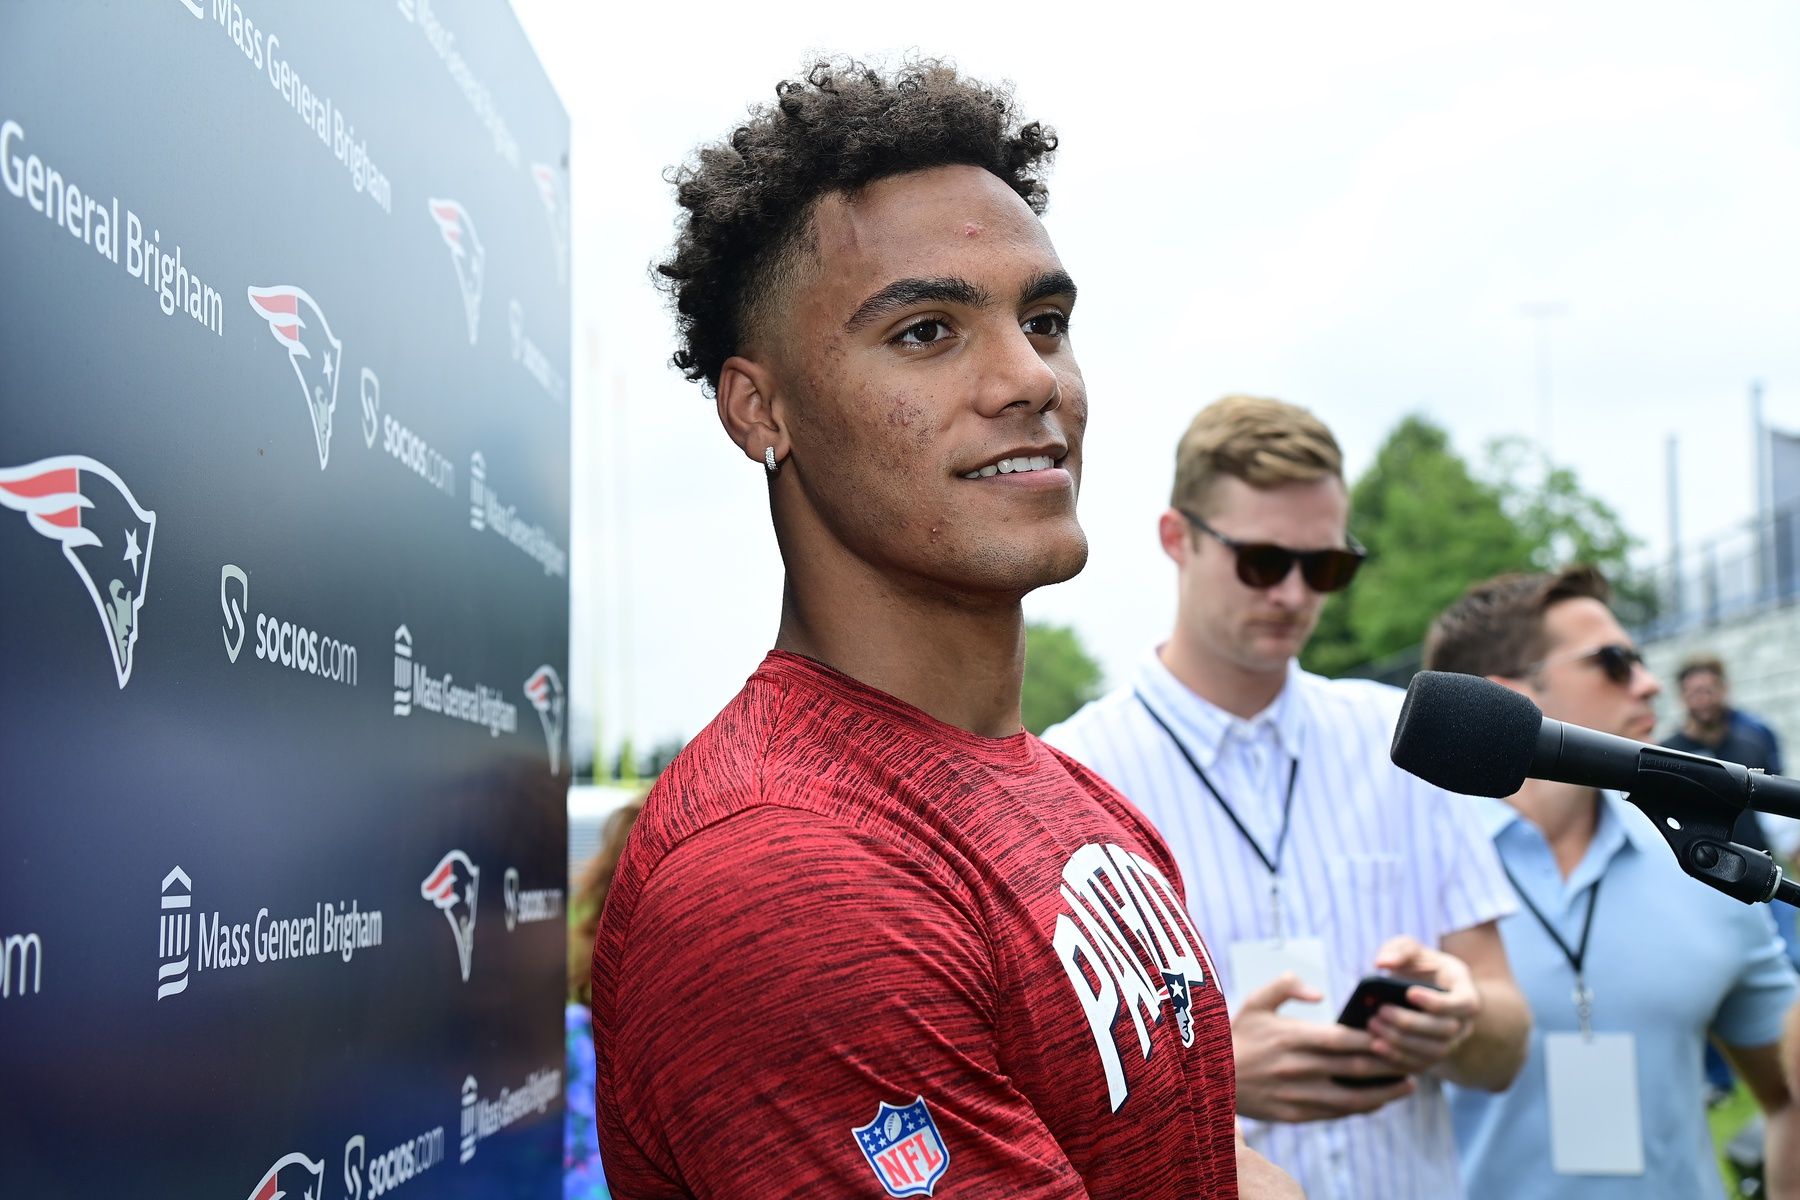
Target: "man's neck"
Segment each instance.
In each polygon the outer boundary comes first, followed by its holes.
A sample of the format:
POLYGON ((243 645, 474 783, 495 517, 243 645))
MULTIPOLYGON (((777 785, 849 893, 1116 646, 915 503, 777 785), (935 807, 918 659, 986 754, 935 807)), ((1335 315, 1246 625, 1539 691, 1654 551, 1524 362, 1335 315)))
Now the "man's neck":
POLYGON ((1568 879, 1591 846, 1598 822, 1600 796, 1594 789, 1566 783, 1528 779, 1520 791, 1507 801, 1542 833, 1550 847, 1562 877, 1568 879))
POLYGON ((1264 711, 1276 700, 1285 685, 1288 673, 1286 662, 1276 669, 1255 671, 1208 653, 1193 643, 1179 626, 1158 652, 1162 664, 1188 689, 1215 706, 1238 717, 1248 719, 1264 711))
POLYGON ((1717 722, 1709 724, 1702 723, 1690 715, 1683 724, 1683 731, 1689 738, 1707 745, 1715 747, 1722 745, 1728 736, 1729 728, 1729 717, 1722 715, 1717 722))
POLYGON ((1003 737, 1021 730, 1020 701, 1025 652, 1024 619, 1019 599, 976 602, 948 595, 905 590, 859 562, 850 571, 834 572, 830 583, 802 571, 788 571, 776 648, 807 656, 917 708, 939 720, 981 736, 1003 737))

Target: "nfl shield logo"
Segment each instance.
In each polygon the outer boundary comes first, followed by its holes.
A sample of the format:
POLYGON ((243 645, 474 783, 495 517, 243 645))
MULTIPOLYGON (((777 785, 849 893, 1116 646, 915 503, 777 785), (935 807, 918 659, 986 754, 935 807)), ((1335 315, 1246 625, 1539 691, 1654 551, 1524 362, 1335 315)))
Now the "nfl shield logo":
POLYGON ((852 1131, 859 1147, 889 1196, 900 1197, 930 1194, 947 1169, 949 1153, 923 1098, 916 1097, 909 1105, 898 1107, 882 1102, 873 1121, 852 1131))

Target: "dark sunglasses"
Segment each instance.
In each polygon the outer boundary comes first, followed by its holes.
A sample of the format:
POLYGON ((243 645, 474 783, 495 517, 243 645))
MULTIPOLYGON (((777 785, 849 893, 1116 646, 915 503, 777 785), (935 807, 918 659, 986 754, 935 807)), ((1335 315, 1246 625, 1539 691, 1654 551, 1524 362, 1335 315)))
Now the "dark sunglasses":
POLYGON ((1352 537, 1347 537, 1349 547, 1300 551, 1269 543, 1245 543, 1224 535, 1191 512, 1178 508, 1178 512, 1192 525, 1212 537, 1236 555, 1236 576, 1247 586, 1258 589, 1272 588, 1284 581, 1298 561, 1306 585, 1315 592, 1326 593, 1341 590, 1350 584, 1366 556, 1366 550, 1352 537))
POLYGON ((1634 647, 1623 644, 1607 644, 1567 659, 1547 658, 1526 669, 1525 675, 1533 675, 1554 661, 1593 661, 1613 684, 1623 686, 1629 684, 1637 667, 1644 664, 1644 658, 1634 647))

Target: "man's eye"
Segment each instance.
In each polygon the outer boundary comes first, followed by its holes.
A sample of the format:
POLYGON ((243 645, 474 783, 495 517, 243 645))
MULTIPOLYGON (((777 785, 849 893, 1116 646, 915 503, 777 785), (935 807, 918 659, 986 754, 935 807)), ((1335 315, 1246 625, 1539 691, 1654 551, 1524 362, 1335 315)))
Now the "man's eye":
POLYGON ((1027 333, 1034 336, 1059 337, 1067 334, 1070 322, 1067 315, 1052 311, 1036 315, 1024 322, 1023 327, 1027 333))
POLYGON ((947 324, 941 320, 933 318, 916 322, 904 329, 895 340, 903 345, 928 345, 936 343, 948 336, 949 332, 947 324))

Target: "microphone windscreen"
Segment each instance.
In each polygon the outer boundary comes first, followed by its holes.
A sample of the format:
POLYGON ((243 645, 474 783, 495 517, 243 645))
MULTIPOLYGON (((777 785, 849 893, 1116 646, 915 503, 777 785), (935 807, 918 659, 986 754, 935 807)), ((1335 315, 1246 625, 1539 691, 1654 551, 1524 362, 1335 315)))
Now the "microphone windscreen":
POLYGON ((1460 794, 1504 798, 1518 792, 1532 763, 1543 718, 1541 711, 1529 698, 1489 680, 1466 674, 1426 671, 1416 675, 1409 686, 1395 730, 1389 757, 1397 766, 1437 786, 1460 794))

